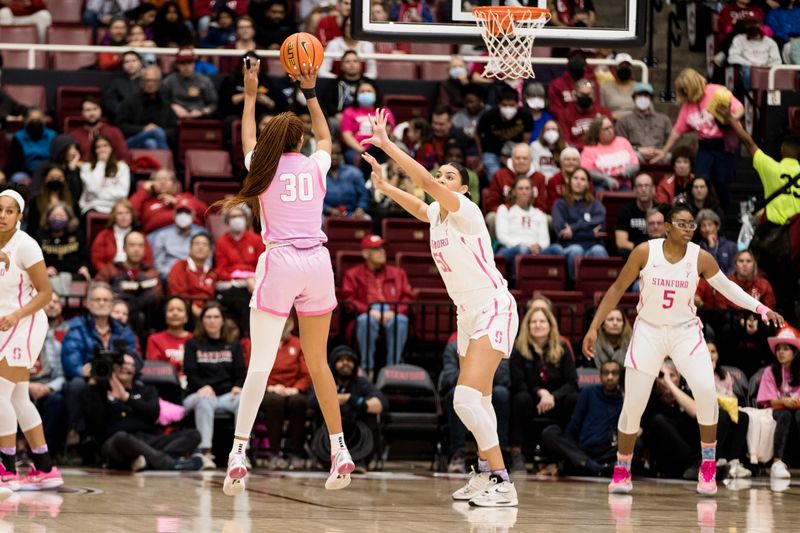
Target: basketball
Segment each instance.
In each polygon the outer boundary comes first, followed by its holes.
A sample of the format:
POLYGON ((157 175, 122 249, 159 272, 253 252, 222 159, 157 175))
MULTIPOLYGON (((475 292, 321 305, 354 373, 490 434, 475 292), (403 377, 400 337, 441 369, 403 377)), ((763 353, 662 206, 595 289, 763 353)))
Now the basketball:
POLYGON ((320 41, 314 36, 308 33, 302 32, 298 32, 285 39, 280 48, 280 60, 283 67, 287 73, 295 77, 299 76, 300 70, 300 66, 304 64, 309 64, 316 68, 320 67, 323 61, 324 55, 324 50, 320 41))

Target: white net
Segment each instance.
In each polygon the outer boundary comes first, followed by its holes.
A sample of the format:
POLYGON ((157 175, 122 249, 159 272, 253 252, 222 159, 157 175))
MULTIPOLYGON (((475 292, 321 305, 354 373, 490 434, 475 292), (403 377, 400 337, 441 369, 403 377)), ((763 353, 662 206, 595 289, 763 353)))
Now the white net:
POLYGON ((484 70, 483 77, 491 77, 502 80, 512 80, 535 77, 532 65, 533 48, 536 32, 544 26, 550 18, 550 14, 545 10, 495 7, 490 9, 476 8, 473 12, 483 39, 487 47, 490 59, 484 70))

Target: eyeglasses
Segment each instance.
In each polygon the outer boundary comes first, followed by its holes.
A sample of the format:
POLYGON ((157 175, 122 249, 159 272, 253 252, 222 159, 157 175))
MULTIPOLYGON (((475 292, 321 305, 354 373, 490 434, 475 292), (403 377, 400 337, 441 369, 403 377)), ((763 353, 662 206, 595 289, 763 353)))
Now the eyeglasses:
POLYGON ((677 227, 682 230, 686 230, 693 231, 697 229, 698 225, 694 222, 672 221, 671 224, 677 227))
POLYGON ((649 189, 653 187, 653 184, 648 184, 636 184, 635 187, 637 189, 649 189))
POLYGON ((113 301, 113 298, 101 298, 93 297, 88 300, 94 302, 99 303, 109 303, 113 301))

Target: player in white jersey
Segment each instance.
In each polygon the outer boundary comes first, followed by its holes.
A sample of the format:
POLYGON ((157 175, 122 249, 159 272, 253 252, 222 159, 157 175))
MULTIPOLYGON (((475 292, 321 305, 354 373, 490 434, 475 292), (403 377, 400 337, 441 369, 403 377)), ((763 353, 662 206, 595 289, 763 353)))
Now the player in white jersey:
POLYGON ((701 441, 702 461, 698 477, 697 492, 704 495, 716 494, 716 435, 718 407, 712 364, 702 331, 702 324, 696 313, 694 298, 699 276, 703 276, 715 289, 733 303, 760 315, 765 322, 783 326, 783 318, 746 293, 724 275, 713 257, 690 241, 697 227, 690 210, 683 204, 671 209, 666 219, 666 237, 643 242, 633 250, 619 276, 602 299, 583 342, 583 353, 592 358, 598 329, 603 320, 618 303, 623 294, 638 276, 640 284, 640 299, 632 336, 626 356, 625 397, 618 424, 618 460, 608 491, 614 493, 629 493, 632 489, 630 466, 641 417, 649 399, 654 381, 665 358, 670 356, 690 387, 695 401, 701 441))
POLYGON ((48 320, 42 308, 51 300, 52 290, 41 249, 34 239, 18 228, 24 213, 26 189, 14 184, 0 187, 0 458, 0 497, 10 490, 37 490, 55 488, 63 484, 60 473, 53 465, 44 436, 41 418, 30 397, 29 386, 30 369, 34 366, 40 354, 48 328, 48 320), (18 423, 31 447, 33 464, 25 477, 21 479, 16 470, 16 437, 18 423))
POLYGON ((516 302, 507 289, 507 283, 495 266, 490 237, 480 210, 467 196, 469 179, 466 169, 458 164, 448 163, 441 166, 435 178, 421 165, 389 140, 386 129, 387 118, 384 110, 377 108, 375 116, 370 116, 374 135, 361 143, 377 146, 398 163, 417 185, 436 200, 430 205, 384 181, 381 170, 375 159, 365 152, 362 156, 373 168, 372 180, 376 188, 391 198, 418 219, 430 223, 431 252, 449 294, 457 308, 457 342, 461 368, 454 396, 454 409, 465 426, 473 433, 479 448, 479 472, 471 476, 466 486, 452 494, 455 500, 469 500, 471 505, 491 507, 515 506, 518 502, 516 490, 507 473, 499 446, 496 416, 491 401, 493 377, 501 359, 509 357, 518 328, 516 302))

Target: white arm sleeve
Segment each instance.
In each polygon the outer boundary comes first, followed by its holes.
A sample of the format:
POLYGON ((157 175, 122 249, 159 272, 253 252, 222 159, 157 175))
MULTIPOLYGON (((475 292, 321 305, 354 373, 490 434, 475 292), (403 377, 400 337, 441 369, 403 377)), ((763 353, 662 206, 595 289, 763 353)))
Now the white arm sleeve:
POLYGON ((731 302, 742 308, 758 313, 757 309, 763 304, 748 294, 740 287, 723 274, 722 271, 718 271, 717 274, 708 279, 709 284, 731 302))

